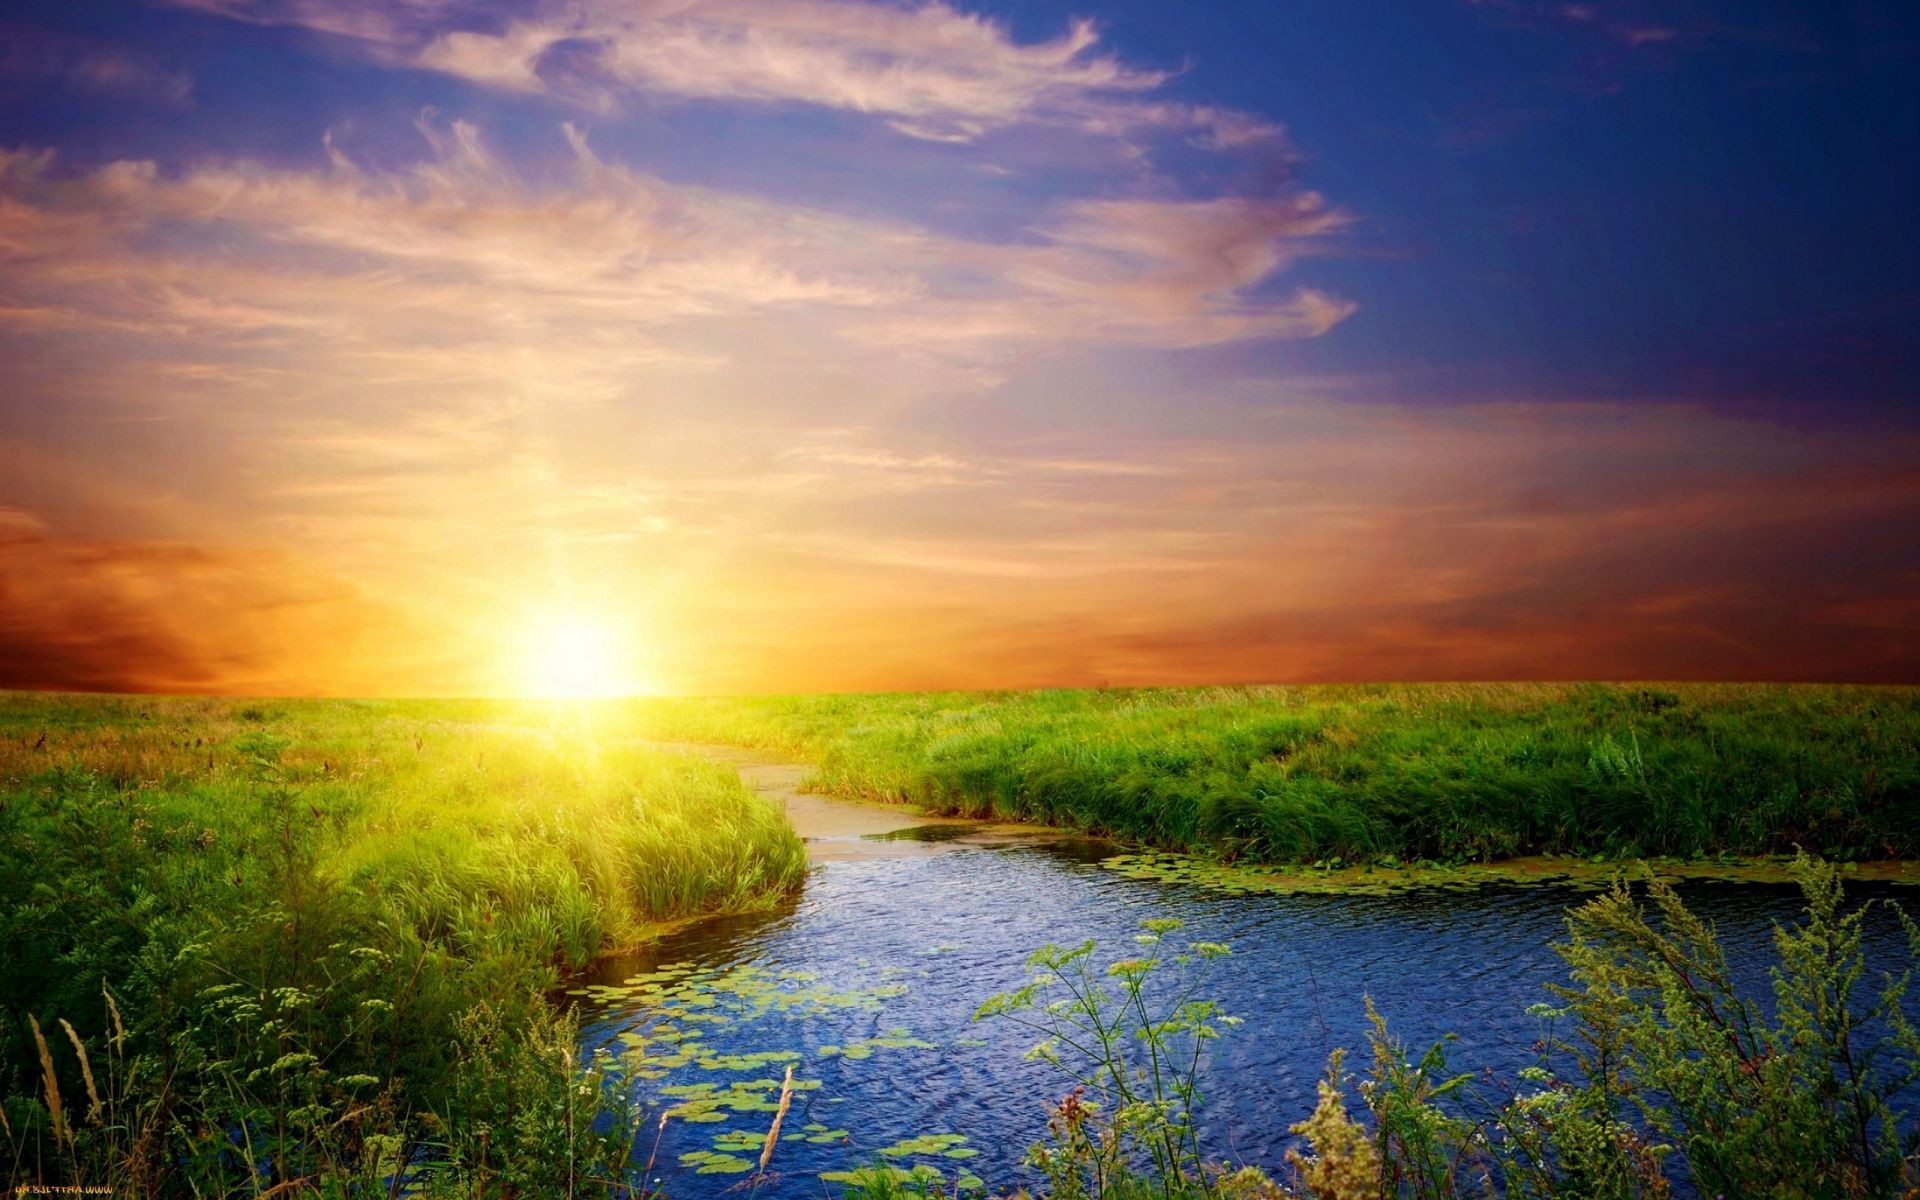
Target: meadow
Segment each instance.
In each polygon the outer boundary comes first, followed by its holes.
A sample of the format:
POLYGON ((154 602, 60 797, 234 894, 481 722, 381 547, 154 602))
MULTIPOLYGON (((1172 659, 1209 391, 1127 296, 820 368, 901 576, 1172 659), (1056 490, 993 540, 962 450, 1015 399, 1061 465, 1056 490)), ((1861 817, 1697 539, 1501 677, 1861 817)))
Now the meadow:
POLYGON ((439 1184, 545 1192, 589 1175, 594 1155, 624 1163, 633 1138, 544 992, 596 956, 644 942, 667 921, 767 905, 799 884, 806 856, 790 827, 725 768, 640 748, 569 705, 241 701, 0 695, 0 1109, 11 1181, 111 1185, 131 1193, 224 1195, 321 1187, 379 1192, 409 1164, 433 1163, 439 1184))
MULTIPOLYGON (((727 769, 652 741, 726 742, 814 763, 821 791, 968 815, 1044 822, 1233 862, 1462 862, 1541 852, 1598 857, 1819 854, 1835 859, 1912 859, 1920 838, 1920 693, 1910 689, 1727 686, 1397 686, 631 700, 556 704, 0 696, 0 1165, 10 1183, 110 1186, 127 1195, 655 1196, 642 1150, 666 1114, 640 1111, 617 1061, 581 1057, 576 1029, 552 991, 578 969, 690 918, 773 906, 806 876, 805 850, 785 820, 727 769)), ((1082 1004, 1034 1008, 1031 992, 990 1000, 985 1011, 1054 1038, 1100 1030, 1081 1100, 1061 1099, 1034 1159, 1052 1197, 1477 1195, 1493 1155, 1511 1196, 1666 1196, 1664 1161, 1743 1190, 1761 1172, 1823 1154, 1839 1166, 1779 1195, 1881 1196, 1920 1180, 1914 1130, 1898 1101, 1920 1078, 1920 1039, 1907 1022, 1904 976, 1872 982, 1833 867, 1799 860, 1808 920, 1782 935, 1774 1004, 1736 994, 1711 934, 1655 883, 1656 913, 1619 890, 1571 915, 1565 987, 1550 1008, 1562 1072, 1515 1082, 1504 1106, 1459 1107, 1441 1047, 1420 1058, 1378 1027, 1368 1071, 1355 1079, 1336 1060, 1286 1179, 1200 1161, 1191 1129, 1192 1073, 1144 1076, 1123 1047, 1197 1054, 1235 998, 1150 1016, 1135 985, 1139 955, 1094 968, 1091 950, 1043 950, 1035 965, 1082 1004)), ((847 1184, 854 1195, 939 1194, 939 1186, 878 1169, 847 1184)), ((1220 952, 1168 951, 1167 969, 1220 952)))
POLYGON ((932 812, 1048 823, 1232 862, 1482 862, 1538 853, 1601 858, 1791 855, 1797 848, 1841 860, 1914 858, 1920 847, 1920 689, 1749 685, 1438 684, 808 696, 636 701, 632 723, 658 737, 743 745, 816 764, 813 787, 839 795, 920 806, 932 812))

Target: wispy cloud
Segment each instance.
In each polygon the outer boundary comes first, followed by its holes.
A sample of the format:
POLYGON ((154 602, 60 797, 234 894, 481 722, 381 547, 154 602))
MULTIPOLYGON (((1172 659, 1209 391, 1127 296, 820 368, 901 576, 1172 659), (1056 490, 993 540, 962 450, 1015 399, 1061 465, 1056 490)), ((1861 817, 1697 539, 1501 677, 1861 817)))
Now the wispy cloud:
POLYGON ((961 143, 1011 125, 1040 122, 1120 135, 1146 129, 1179 134, 1213 150, 1283 142, 1279 126, 1241 111, 1147 99, 1171 77, 1170 71, 1129 65, 1102 47, 1095 23, 1078 18, 1052 38, 1022 43, 989 18, 938 2, 904 5, 868 0, 589 0, 583 3, 538 3, 505 15, 453 0, 417 0, 396 4, 364 0, 172 0, 178 4, 256 23, 300 26, 351 40, 382 61, 437 71, 492 88, 551 95, 602 109, 631 94, 754 103, 789 103, 870 114, 908 136, 961 143))
POLYGON ((1557 0, 1466 0, 1471 5, 1511 26, 1537 30, 1567 29, 1589 32, 1630 48, 1655 46, 1712 33, 1713 28, 1692 22, 1678 14, 1666 14, 1655 9, 1673 7, 1605 0, 1597 3, 1568 3, 1557 0))
POLYGON ((132 98, 176 107, 187 103, 193 95, 194 81, 190 71, 167 65, 137 49, 66 35, 28 26, 0 24, 0 79, 45 86, 48 82, 70 93, 132 98))
POLYGON ((385 357, 394 371, 482 364, 505 331, 517 346, 569 347, 619 337, 590 360, 607 370, 663 357, 697 362, 719 353, 668 328, 779 313, 860 344, 883 345, 923 336, 944 345, 1109 339, 1175 346, 1322 333, 1352 307, 1312 291, 1273 299, 1264 288, 1288 262, 1339 229, 1344 218, 1308 192, 1277 200, 1070 202, 1028 242, 995 244, 676 184, 601 160, 578 131, 567 128, 568 162, 557 177, 531 182, 490 154, 473 125, 422 123, 434 153, 409 171, 374 175, 334 150, 331 169, 310 173, 247 163, 204 164, 174 174, 135 160, 66 175, 48 153, 0 152, 0 322, 24 328, 76 327, 252 340, 323 339, 333 356, 361 355, 367 371, 385 357))

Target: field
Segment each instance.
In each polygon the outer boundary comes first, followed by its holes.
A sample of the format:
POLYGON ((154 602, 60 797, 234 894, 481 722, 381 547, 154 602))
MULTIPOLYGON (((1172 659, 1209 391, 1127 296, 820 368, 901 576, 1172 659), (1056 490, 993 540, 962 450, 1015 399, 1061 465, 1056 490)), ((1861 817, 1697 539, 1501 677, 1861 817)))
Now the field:
POLYGON ((1796 847, 1837 859, 1913 858, 1920 847, 1920 689, 1807 686, 1532 684, 1350 686, 1184 690, 916 694, 651 701, 636 704, 634 723, 658 736, 753 746, 817 763, 816 787, 834 793, 923 806, 931 811, 1040 821, 1238 861, 1484 861, 1538 853, 1624 858, 1791 854, 1796 847))
POLYGON ((531 1184, 569 1167, 591 1132, 564 1105, 576 1083, 570 1036, 541 994, 568 969, 648 938, 663 921, 766 904, 799 883, 805 854, 789 827, 723 768, 639 748, 571 711, 497 704, 209 701, 0 696, 0 1014, 5 1020, 0 1082, 14 1179, 137 1179, 177 1166, 206 1193, 362 1168, 375 1178, 424 1144, 446 1160, 509 1164, 531 1184), (65 1119, 47 1112, 43 1061, 67 1084, 65 1119), (78 1045, 94 1055, 81 1078, 78 1045))
MULTIPOLYGON (((819 789, 948 812, 1048 822, 1235 862, 1461 862, 1543 851, 1597 857, 1816 854, 1843 859, 1913 858, 1920 849, 1920 691, 1866 688, 1496 685, 850 696, 536 704, 0 696, 0 1128, 10 1182, 100 1184, 141 1195, 376 1194, 651 1196, 633 1151, 656 1126, 630 1102, 613 1062, 580 1061, 575 1031, 547 993, 573 970, 689 917, 772 905, 806 876, 805 851, 789 825, 726 768, 649 746, 656 739, 734 743, 816 763, 819 789)), ((1657 1195, 1657 1165, 1614 1114, 1651 1096, 1734 1097, 1710 1113, 1647 1108, 1656 1131, 1722 1122, 1689 1161, 1724 1143, 1735 1192, 1745 1167, 1817 1152, 1853 1164, 1839 1185, 1780 1194, 1871 1196, 1920 1169, 1892 1140, 1911 1129, 1880 1069, 1856 1075, 1850 1056, 1871 1030, 1904 1072, 1920 1062, 1920 1039, 1901 1017, 1905 983, 1864 979, 1857 918, 1841 913, 1836 871, 1806 860, 1792 868, 1809 888, 1808 932, 1782 941, 1777 1015, 1743 1007, 1710 940, 1673 902, 1656 929, 1621 892, 1574 914, 1562 1011, 1575 1059, 1597 1045, 1634 1057, 1638 1094, 1607 1070, 1502 1109, 1493 1133, 1401 1067, 1411 1054, 1378 1031, 1367 1130, 1331 1097, 1302 1129, 1323 1163, 1358 1171, 1436 1171, 1440 1145, 1453 1165, 1410 1194, 1454 1196, 1474 1155, 1540 1138, 1538 1195, 1657 1195), (1563 1188, 1585 1162, 1613 1182, 1598 1191, 1563 1188)), ((1184 1123, 1146 1124, 1157 1145, 1121 1162, 1071 1158, 1140 1137, 1098 1119, 1056 1150, 1052 1195, 1087 1195, 1080 1173, 1103 1171, 1119 1195, 1361 1196, 1303 1174, 1292 1192, 1248 1176, 1237 1193, 1197 1157, 1184 1123)), ((1102 1041, 1199 1036, 1208 1007, 1102 1041)), ((880 1173, 850 1185, 877 1198, 920 1187, 880 1173)), ((1133 1077, 1110 1060, 1093 1062, 1089 1095, 1133 1077)), ((1107 1001, 1043 1018, 1106 1020, 1107 1001)), ((1126 962, 1078 986, 1134 979, 1126 962)))

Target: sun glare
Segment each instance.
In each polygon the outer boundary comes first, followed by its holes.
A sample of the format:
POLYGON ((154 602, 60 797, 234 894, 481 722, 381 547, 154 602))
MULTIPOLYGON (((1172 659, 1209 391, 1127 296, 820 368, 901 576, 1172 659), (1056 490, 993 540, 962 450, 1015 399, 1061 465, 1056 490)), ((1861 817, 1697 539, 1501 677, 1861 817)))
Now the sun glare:
POLYGON ((531 633, 525 645, 522 686, 528 696, 547 699, 584 699, 636 694, 644 690, 632 677, 628 663, 629 649, 609 626, 572 615, 564 615, 543 620, 531 633))

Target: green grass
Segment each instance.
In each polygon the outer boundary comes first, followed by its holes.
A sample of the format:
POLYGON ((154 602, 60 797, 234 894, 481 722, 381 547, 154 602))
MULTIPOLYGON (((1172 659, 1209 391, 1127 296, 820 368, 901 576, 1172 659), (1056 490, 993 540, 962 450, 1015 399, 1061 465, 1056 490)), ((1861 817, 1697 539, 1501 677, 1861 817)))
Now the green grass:
POLYGON ((488 1151, 536 1181, 543 1166, 576 1170, 586 1128, 573 1108, 579 1065, 543 991, 597 955, 637 944, 676 918, 764 905, 799 884, 805 852, 783 817, 747 791, 731 769, 646 749, 584 708, 480 703, 248 702, 0 695, 0 1089, 16 1180, 155 1178, 217 1194, 308 1176, 339 1180, 417 1151, 469 1169, 488 1151), (92 1118, 78 1052, 56 1023, 66 1019, 100 1071, 137 1075, 136 1084, 92 1118), (58 1137, 30 1017, 45 1030, 72 1137, 58 1137))
POLYGON ((1547 852, 1615 857, 1779 854, 1797 846, 1835 858, 1920 858, 1920 692, 1910 689, 1726 686, 1452 685, 649 700, 561 706, 479 702, 230 701, 0 695, 0 1169, 8 1183, 106 1183, 138 1196, 390 1192, 397 1170, 437 1194, 628 1194, 641 1118, 596 1064, 578 1062, 571 1029, 541 992, 596 955, 633 945, 678 918, 766 905, 799 883, 806 856, 788 824, 724 767, 647 748, 640 737, 736 743, 815 762, 822 789, 954 813, 1041 821, 1244 862, 1468 860, 1547 852))
POLYGON ((1415 860, 1484 861, 1537 853, 1624 857, 1785 854, 1798 847, 1839 859, 1914 858, 1920 846, 1920 689, 1735 685, 1383 685, 1355 686, 815 696, 635 702, 634 721, 657 736, 748 745, 816 763, 815 787, 838 794, 918 805, 937 812, 1043 822, 1236 860, 1279 862, 1415 860))

